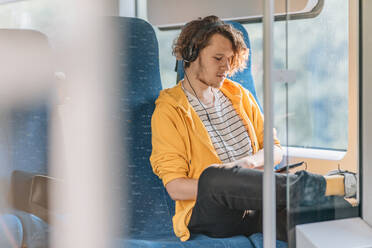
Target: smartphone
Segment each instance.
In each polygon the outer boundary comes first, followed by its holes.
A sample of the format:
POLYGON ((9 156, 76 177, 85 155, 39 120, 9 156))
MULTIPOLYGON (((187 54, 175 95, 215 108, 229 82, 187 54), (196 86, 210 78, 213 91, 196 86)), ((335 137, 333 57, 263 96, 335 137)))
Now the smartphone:
MULTIPOLYGON (((274 171, 277 172, 281 172, 286 171, 287 167, 286 164, 280 164, 276 166, 275 165, 274 171)), ((288 165, 289 170, 290 169, 295 168, 304 164, 304 161, 297 163, 288 165)))

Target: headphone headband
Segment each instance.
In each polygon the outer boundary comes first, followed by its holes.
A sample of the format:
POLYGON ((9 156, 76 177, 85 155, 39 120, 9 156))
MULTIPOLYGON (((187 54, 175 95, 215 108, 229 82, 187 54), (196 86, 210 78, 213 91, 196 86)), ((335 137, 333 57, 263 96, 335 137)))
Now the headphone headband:
MULTIPOLYGON (((197 59, 199 51, 199 50, 198 46, 197 48, 194 41, 197 41, 201 35, 202 35, 209 30, 219 26, 225 25, 225 23, 220 21, 216 22, 208 23, 207 24, 203 26, 200 30, 197 31, 195 35, 191 40, 190 44, 184 50, 182 54, 183 59, 184 61, 189 63, 194 61, 197 59)), ((186 26, 188 25, 187 23, 186 26)))

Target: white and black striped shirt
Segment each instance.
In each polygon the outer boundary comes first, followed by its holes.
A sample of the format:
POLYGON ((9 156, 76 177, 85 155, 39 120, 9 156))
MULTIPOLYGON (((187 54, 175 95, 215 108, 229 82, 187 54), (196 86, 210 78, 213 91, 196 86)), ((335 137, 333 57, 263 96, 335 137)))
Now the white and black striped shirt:
POLYGON ((207 130, 216 151, 220 159, 224 163, 231 162, 252 154, 252 150, 251 141, 247 131, 241 119, 235 110, 230 100, 218 89, 212 89, 215 97, 214 106, 203 108, 196 97, 183 88, 189 102, 199 116, 207 130))

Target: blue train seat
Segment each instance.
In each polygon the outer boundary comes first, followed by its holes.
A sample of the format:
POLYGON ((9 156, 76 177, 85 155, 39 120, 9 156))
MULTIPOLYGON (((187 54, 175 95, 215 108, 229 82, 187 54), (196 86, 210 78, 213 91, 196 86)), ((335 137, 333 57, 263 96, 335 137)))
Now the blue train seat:
MULTIPOLYGON (((149 160, 152 148, 151 143, 151 117, 155 107, 155 101, 162 87, 161 82, 159 68, 158 43, 154 30, 150 24, 140 19, 121 17, 111 17, 112 25, 117 29, 116 33, 122 44, 117 52, 120 56, 120 85, 122 92, 120 111, 124 115, 120 117, 124 133, 123 138, 125 149, 125 174, 127 181, 127 198, 122 204, 123 220, 126 224, 122 226, 123 232, 118 238, 114 246, 121 247, 201 247, 262 247, 262 234, 255 234, 250 237, 240 236, 229 238, 214 239, 203 235, 191 235, 190 241, 182 242, 175 236, 172 226, 172 217, 174 213, 174 203, 170 198, 160 180, 153 172, 149 160), (128 216, 129 220, 124 217, 128 216)), ((286 243, 279 241, 277 247, 287 247, 286 243)))
POLYGON ((30 191, 32 183, 32 179, 35 174, 48 174, 48 155, 50 103, 49 99, 50 87, 54 78, 51 60, 52 51, 46 36, 40 32, 31 30, 0 29, 0 35, 2 43, 1 51, 10 54, 12 59, 6 56, 0 58, 0 63, 7 66, 3 69, 8 73, 0 72, 0 81, 5 84, 14 85, 18 87, 5 89, 4 95, 10 94, 15 98, 9 98, 9 104, 2 111, 0 130, 0 155, 2 168, 1 175, 1 180, 9 189, 9 200, 3 213, 0 217, 0 247, 48 247, 48 236, 49 228, 47 222, 47 213, 40 208, 36 208, 30 201, 30 191), (18 89, 23 86, 23 91, 18 89))

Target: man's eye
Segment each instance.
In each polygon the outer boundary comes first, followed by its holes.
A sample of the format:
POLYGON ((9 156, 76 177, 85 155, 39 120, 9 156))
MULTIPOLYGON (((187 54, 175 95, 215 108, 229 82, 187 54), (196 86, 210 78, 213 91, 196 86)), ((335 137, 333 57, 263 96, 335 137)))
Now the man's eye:
POLYGON ((219 61, 223 58, 220 57, 215 57, 216 60, 219 61))

